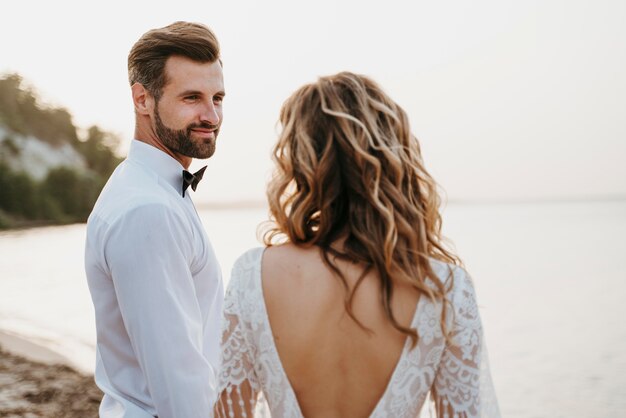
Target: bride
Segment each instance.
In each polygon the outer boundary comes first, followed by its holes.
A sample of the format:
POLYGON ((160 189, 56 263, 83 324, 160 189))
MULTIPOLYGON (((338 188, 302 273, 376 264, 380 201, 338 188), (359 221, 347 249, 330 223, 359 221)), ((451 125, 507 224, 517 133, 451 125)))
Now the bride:
POLYGON ((424 168, 417 139, 410 133, 407 115, 378 85, 364 76, 343 72, 300 88, 283 105, 280 116, 282 131, 274 151, 276 170, 267 192, 273 223, 264 236, 266 247, 250 250, 236 261, 226 295, 223 330, 222 362, 215 413, 217 417, 417 417, 424 408, 439 417, 500 417, 488 370, 481 323, 471 279, 461 265, 459 258, 442 245, 439 203, 435 182, 424 168))

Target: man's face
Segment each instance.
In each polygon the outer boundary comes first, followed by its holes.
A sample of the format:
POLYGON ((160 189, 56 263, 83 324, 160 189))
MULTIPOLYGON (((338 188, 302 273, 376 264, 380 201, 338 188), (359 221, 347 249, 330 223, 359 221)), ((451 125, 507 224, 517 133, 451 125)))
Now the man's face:
POLYGON ((167 61, 165 66, 166 82, 159 100, 155 103, 153 129, 163 145, 175 153, 189 157, 203 159, 211 157, 215 150, 216 140, 222 121, 222 102, 225 94, 224 90, 222 68, 219 61, 211 63, 200 63, 181 56, 172 56, 167 61))

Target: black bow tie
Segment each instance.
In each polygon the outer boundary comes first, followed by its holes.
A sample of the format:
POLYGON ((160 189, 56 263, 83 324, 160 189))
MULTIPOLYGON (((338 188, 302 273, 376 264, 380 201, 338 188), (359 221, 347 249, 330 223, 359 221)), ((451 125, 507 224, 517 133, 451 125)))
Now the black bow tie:
POLYGON ((195 191, 199 182, 202 178, 205 170, 208 166, 205 166, 193 174, 186 170, 183 170, 182 196, 184 197, 186 189, 190 186, 195 191))

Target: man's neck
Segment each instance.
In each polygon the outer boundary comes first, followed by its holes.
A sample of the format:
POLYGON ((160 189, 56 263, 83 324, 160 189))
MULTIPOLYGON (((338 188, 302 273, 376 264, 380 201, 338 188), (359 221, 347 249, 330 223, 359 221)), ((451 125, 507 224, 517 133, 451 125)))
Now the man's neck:
POLYGON ((186 169, 188 169, 192 162, 192 158, 172 151, 171 149, 167 148, 151 129, 146 130, 141 128, 140 126, 136 125, 135 134, 135 139, 139 141, 143 142, 156 148, 170 156, 176 160, 186 169))

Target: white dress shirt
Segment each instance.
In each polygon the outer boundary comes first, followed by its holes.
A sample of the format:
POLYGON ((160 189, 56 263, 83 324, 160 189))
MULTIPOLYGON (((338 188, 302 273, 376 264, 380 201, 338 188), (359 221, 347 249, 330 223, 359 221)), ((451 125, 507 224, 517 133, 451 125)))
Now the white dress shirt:
POLYGON ((216 375, 219 365, 220 320, 224 293, 220 267, 189 195, 190 188, 182 198, 182 167, 179 162, 151 145, 135 140, 131 144, 128 157, 114 172, 102 192, 88 220, 85 256, 85 268, 95 311, 97 335, 96 383, 104 393, 100 409, 100 417, 180 417, 189 418, 210 416, 216 393, 216 375))

